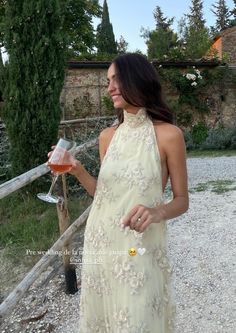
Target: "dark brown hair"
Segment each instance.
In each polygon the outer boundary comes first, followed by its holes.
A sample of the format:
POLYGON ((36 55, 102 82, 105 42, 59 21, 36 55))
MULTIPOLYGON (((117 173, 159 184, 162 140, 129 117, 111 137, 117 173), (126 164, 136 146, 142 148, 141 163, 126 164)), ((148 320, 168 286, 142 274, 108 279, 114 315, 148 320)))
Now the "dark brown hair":
MULTIPOLYGON (((153 65, 148 61, 146 57, 137 53, 126 53, 128 54, 121 55, 115 58, 112 63, 115 64, 116 74, 119 84, 119 89, 122 96, 126 102, 134 106, 141 107, 145 107, 148 115, 153 120, 159 120, 170 123, 173 123, 173 115, 169 108, 163 100, 161 83, 159 81, 157 72, 153 65)), ((118 110, 118 115, 119 123, 123 122, 123 111, 118 110)))

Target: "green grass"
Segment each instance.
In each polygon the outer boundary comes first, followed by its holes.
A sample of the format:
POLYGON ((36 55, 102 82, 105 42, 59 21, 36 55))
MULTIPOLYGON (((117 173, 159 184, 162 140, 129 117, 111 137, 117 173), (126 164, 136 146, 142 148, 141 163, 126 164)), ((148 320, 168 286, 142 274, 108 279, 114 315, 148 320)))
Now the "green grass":
POLYGON ((208 183, 200 183, 193 189, 197 192, 199 192, 206 191, 208 188, 208 183))
MULTIPOLYGON (((48 250, 59 237, 59 230, 56 205, 42 202, 34 196, 30 195, 24 195, 17 193, 0 200, 0 248, 7 247, 11 248, 12 253, 23 251, 27 249, 34 250, 48 250)), ((72 222, 78 217, 89 204, 89 199, 80 201, 79 199, 69 199, 69 212, 72 222)))
POLYGON ((236 156, 236 150, 195 150, 191 151, 188 151, 187 153, 187 157, 191 158, 194 157, 213 157, 230 156, 236 156))
POLYGON ((220 194, 227 192, 236 190, 235 181, 233 180, 217 180, 215 181, 210 181, 203 183, 199 183, 194 189, 194 191, 199 192, 203 191, 210 190, 215 193, 220 194))

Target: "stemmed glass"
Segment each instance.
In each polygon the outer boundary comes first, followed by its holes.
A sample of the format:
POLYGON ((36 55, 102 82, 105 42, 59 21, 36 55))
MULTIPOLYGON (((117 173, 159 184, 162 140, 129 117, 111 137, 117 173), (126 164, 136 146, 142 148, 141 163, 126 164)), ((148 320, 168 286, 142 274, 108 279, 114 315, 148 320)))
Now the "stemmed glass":
POLYGON ((38 192, 37 197, 42 200, 51 203, 57 203, 63 200, 62 199, 62 198, 58 196, 52 194, 53 189, 56 182, 58 178, 58 176, 71 170, 72 166, 69 156, 68 151, 73 155, 76 145, 77 144, 73 141, 68 139, 60 138, 51 155, 47 163, 48 167, 50 168, 53 173, 53 176, 52 183, 48 192, 49 193, 39 193, 38 192))

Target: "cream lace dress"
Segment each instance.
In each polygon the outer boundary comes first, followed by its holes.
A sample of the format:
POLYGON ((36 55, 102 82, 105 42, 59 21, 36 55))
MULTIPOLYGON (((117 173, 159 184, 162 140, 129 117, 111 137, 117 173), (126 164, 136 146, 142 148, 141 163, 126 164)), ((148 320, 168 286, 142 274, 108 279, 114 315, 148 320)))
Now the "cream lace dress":
POLYGON ((162 186, 160 158, 153 125, 151 120, 147 116, 146 111, 142 107, 135 116, 124 111, 124 121, 116 130, 102 163, 98 179, 96 192, 86 227, 84 242, 82 277, 80 304, 80 333, 167 333, 172 332, 174 308, 171 304, 169 292, 169 277, 171 272, 166 253, 166 221, 156 224, 152 224, 141 234, 126 227, 124 230, 121 226, 121 219, 138 203, 152 208, 162 201, 162 186), (129 255, 129 248, 135 248, 137 253, 133 256, 129 255))

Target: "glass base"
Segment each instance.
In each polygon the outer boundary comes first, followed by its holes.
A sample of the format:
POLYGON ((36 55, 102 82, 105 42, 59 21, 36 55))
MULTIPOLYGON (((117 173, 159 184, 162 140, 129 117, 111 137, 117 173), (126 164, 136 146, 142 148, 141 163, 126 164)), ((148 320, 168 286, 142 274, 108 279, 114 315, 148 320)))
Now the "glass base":
POLYGON ((44 193, 39 193, 38 192, 37 197, 40 199, 46 202, 51 203, 56 203, 54 204, 61 202, 63 202, 63 198, 62 197, 54 196, 56 195, 51 195, 44 193))

